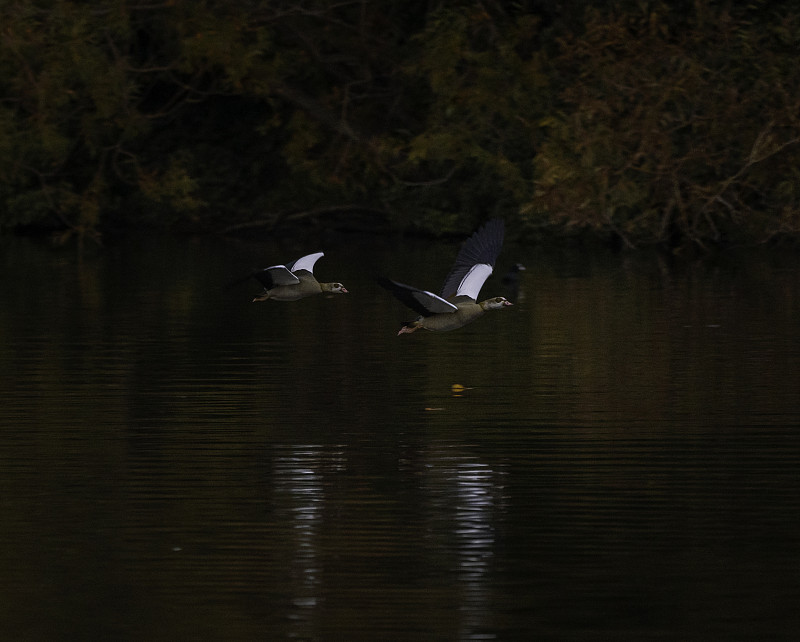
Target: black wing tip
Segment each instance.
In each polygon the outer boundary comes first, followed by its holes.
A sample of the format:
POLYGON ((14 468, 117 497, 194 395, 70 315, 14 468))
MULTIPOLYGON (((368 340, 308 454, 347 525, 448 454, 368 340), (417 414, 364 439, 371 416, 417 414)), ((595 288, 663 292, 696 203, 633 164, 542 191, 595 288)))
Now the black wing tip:
POLYGON ((418 289, 392 280, 386 277, 380 277, 375 280, 380 286, 388 290, 393 296, 407 307, 422 316, 429 316, 434 314, 429 310, 414 296, 414 292, 420 292, 418 289))
POLYGON ((272 287, 273 283, 273 280, 267 268, 263 268, 252 272, 251 277, 256 279, 261 285, 268 289, 272 287))
POLYGON ((505 223, 503 219, 499 218, 494 218, 486 222, 477 229, 463 244, 462 249, 463 253, 468 254, 479 254, 487 252, 499 252, 504 240, 505 228, 505 223))
POLYGON ((398 291, 403 289, 403 285, 385 276, 381 276, 375 279, 376 283, 381 287, 389 291, 394 293, 398 291))
POLYGON ((476 264, 487 264, 494 268, 497 259, 501 251, 504 239, 505 224, 503 218, 494 218, 487 221, 474 232, 462 245, 457 255, 453 267, 445 280, 441 293, 443 298, 448 298, 456 292, 459 284, 468 271, 476 264))
POLYGON ((481 226, 478 229, 471 237, 491 237, 495 239, 499 239, 502 243, 505 231, 505 223, 503 218, 494 218, 487 221, 481 226))
POLYGON ((416 291, 417 288, 406 284, 395 281, 384 276, 376 278, 376 283, 382 287, 392 292, 403 292, 416 291))
POLYGON ((481 227, 493 227, 504 228, 505 223, 503 218, 496 217, 486 221, 481 227))

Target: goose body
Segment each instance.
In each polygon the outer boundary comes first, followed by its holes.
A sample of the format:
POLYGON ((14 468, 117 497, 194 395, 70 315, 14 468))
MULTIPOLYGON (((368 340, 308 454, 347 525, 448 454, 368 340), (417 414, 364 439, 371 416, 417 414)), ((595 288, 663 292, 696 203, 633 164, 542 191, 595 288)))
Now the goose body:
POLYGON ((504 225, 501 219, 492 219, 470 237, 460 249, 454 265, 446 279, 440 295, 384 278, 378 280, 379 284, 391 292, 402 302, 420 315, 416 320, 404 324, 398 334, 411 333, 421 328, 432 331, 447 331, 457 329, 479 318, 487 311, 513 305, 503 297, 496 297, 477 302, 480 290, 493 270, 502 245, 504 234, 504 225))
POLYGON ((336 293, 347 293, 346 289, 340 282, 322 283, 318 282, 313 273, 314 266, 318 259, 325 255, 322 251, 299 258, 292 263, 285 265, 276 265, 257 271, 252 274, 262 285, 264 289, 262 293, 254 298, 252 302, 270 300, 280 301, 294 301, 325 292, 336 293))

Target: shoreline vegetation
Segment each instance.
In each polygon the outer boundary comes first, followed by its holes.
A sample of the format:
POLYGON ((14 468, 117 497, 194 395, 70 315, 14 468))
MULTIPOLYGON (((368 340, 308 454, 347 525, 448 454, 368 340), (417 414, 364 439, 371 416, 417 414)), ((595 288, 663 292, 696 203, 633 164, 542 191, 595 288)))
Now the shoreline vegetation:
POLYGON ((693 251, 800 239, 800 14, 794 2, 633 1, 579 2, 416 1, 288 0, 243 2, 110 0, 101 4, 63 1, 11 0, 0 8, 0 232, 52 233, 61 241, 96 239, 133 228, 220 234, 259 234, 310 226, 441 235, 464 234, 488 217, 503 216, 516 239, 585 239, 622 248, 658 247, 693 251))

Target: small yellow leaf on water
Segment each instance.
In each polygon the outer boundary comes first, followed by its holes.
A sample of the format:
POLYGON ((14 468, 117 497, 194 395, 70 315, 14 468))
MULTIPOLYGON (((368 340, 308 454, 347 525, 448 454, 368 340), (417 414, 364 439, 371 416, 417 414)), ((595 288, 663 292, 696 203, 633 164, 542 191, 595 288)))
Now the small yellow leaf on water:
POLYGON ((451 391, 454 393, 460 393, 467 389, 464 386, 460 384, 453 384, 451 387, 451 391))

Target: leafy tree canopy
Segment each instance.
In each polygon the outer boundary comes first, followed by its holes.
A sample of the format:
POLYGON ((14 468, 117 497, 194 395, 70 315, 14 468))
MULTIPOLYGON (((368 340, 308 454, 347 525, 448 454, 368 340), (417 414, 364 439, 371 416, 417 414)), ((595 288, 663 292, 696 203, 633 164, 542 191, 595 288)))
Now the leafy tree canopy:
POLYGON ((100 4, 60 0, 8 0, 0 5, 0 226, 9 229, 32 226, 92 237, 117 226, 146 225, 218 231, 275 227, 311 218, 439 232, 467 229, 489 213, 504 216, 520 234, 585 233, 631 245, 748 242, 796 236, 800 230, 800 73, 795 56, 800 47, 800 16, 791 3, 752 2, 740 8, 717 2, 606 1, 584 10, 585 3, 518 2, 393 0, 377 3, 354 0, 109 0, 100 4))

